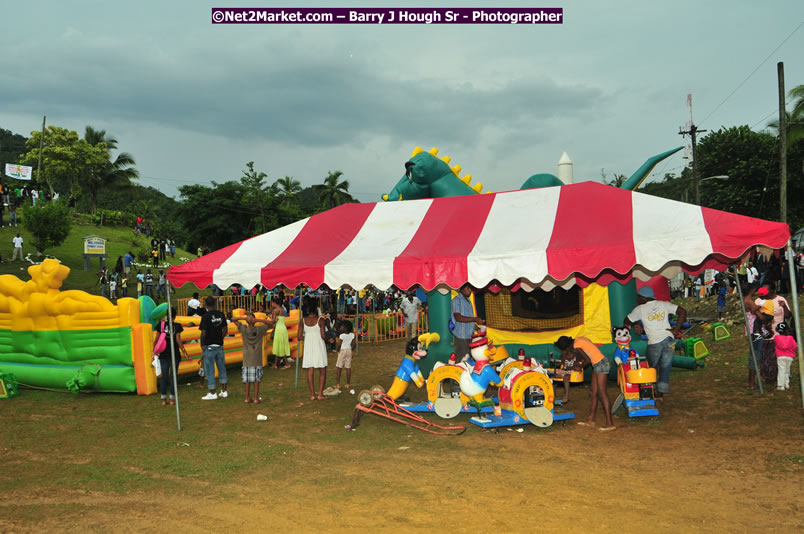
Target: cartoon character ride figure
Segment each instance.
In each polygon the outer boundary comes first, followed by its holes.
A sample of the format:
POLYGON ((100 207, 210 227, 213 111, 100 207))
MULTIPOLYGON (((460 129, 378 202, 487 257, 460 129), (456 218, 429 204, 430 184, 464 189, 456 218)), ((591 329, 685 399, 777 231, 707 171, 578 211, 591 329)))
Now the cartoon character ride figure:
POLYGON ((620 387, 620 393, 612 406, 612 413, 616 412, 621 405, 625 405, 628 412, 629 417, 651 416, 660 414, 655 406, 654 391, 657 376, 655 369, 650 368, 646 358, 640 355, 634 350, 630 348, 631 336, 629 329, 622 327, 613 327, 614 342, 618 345, 613 359, 618 366, 618 383, 620 387))
POLYGON ((493 404, 492 400, 485 397, 485 393, 490 385, 498 386, 502 385, 502 380, 494 368, 489 363, 489 358, 492 354, 487 337, 483 333, 473 337, 470 347, 470 354, 475 363, 471 367, 468 361, 458 364, 464 368, 459 380, 461 392, 470 399, 470 404, 475 403, 478 408, 493 404))
POLYGON ((417 363, 419 359, 426 357, 427 353, 426 347, 431 343, 439 341, 440 337, 437 333, 427 333, 421 335, 416 339, 411 339, 406 346, 406 355, 400 365, 395 375, 393 383, 389 389, 387 395, 396 401, 406 393, 411 381, 419 388, 424 386, 425 380, 417 363))

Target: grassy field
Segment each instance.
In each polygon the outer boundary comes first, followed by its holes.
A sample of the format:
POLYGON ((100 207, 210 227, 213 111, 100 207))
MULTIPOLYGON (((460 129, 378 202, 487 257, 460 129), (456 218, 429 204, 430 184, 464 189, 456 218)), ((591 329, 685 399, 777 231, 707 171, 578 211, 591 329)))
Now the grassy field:
MULTIPOLYGON (((435 436, 368 414, 356 431, 349 428, 357 398, 347 392, 323 401, 311 401, 302 373, 295 388, 294 370, 267 369, 262 385, 263 404, 245 404, 239 368, 230 368, 230 398, 204 402, 197 377, 182 377, 179 388, 183 429, 176 430, 176 409, 161 406, 158 396, 63 393, 26 389, 17 397, 0 402, 0 532, 58 531, 73 532, 143 532, 169 528, 181 532, 226 532, 238 529, 296 532, 428 532, 445 529, 456 532, 531 532, 536 530, 582 532, 725 532, 757 530, 792 532, 804 530, 804 514, 798 496, 804 480, 804 422, 797 361, 794 365, 790 391, 778 391, 769 383, 764 394, 745 390, 747 351, 737 299, 730 297, 726 322, 733 337, 720 343, 697 331, 712 351, 701 371, 672 370, 671 392, 659 406, 660 417, 629 419, 621 412, 614 416, 617 431, 604 433, 574 424, 588 413, 588 387, 573 387, 567 409, 575 411, 576 419, 546 428, 483 430, 469 423, 465 414, 448 422, 468 426, 463 436, 435 436), (269 416, 266 422, 257 421, 257 413, 269 416)), ((74 268, 64 287, 98 293, 94 272, 83 272, 82 236, 93 234, 106 236, 111 266, 126 250, 148 246, 143 237, 135 240, 129 229, 75 225, 66 244, 48 252, 74 268)), ((355 357, 353 387, 357 392, 376 383, 389 387, 402 356, 405 343, 363 344, 355 357)), ((715 300, 682 302, 693 317, 715 317, 715 300)), ((23 264, 2 262, 0 271, 27 278, 23 264)), ((0 242, 10 243, 14 230, 0 228, 0 242)), ((334 384, 334 353, 330 353, 329 385, 334 384)), ((414 401, 425 400, 423 390, 409 392, 414 401)), ((617 385, 610 381, 607 394, 614 400, 617 385)), ((189 253, 177 251, 177 263, 189 253)), ((189 285, 178 296, 193 292, 189 285)))
MULTIPOLYGON (((64 283, 63 290, 83 290, 95 294, 100 294, 96 273, 100 270, 99 258, 93 258, 90 263, 90 271, 84 271, 83 246, 83 236, 96 235, 106 238, 107 268, 113 269, 118 258, 130 250, 136 255, 139 250, 150 250, 150 238, 134 235, 131 229, 124 227, 95 226, 74 220, 69 236, 61 246, 46 251, 46 255, 57 258, 64 264, 71 268, 71 273, 64 283)), ((28 280, 27 266, 41 261, 42 257, 38 256, 32 244, 32 237, 21 224, 17 227, 4 226, 0 231, 0 257, 4 260, 0 264, 0 274, 13 274, 28 280), (23 251, 26 257, 26 262, 10 262, 13 250, 12 239, 19 231, 24 239, 23 251)), ((182 259, 195 259, 196 255, 177 248, 175 258, 168 257, 167 262, 161 262, 161 266, 185 263, 182 259)), ((179 298, 188 297, 197 289, 187 284, 176 293, 179 298)), ((129 296, 136 296, 135 267, 129 279, 129 296)), ((142 263, 143 272, 152 265, 142 263)), ((6 212, 4 222, 8 223, 8 215, 6 212)))
MULTIPOLYGON (((194 377, 181 379, 180 394, 183 429, 177 432, 175 409, 161 406, 158 397, 104 394, 69 394, 24 389, 15 399, 0 401, 0 531, 137 532, 168 528, 183 532, 218 532, 246 529, 262 531, 380 531, 531 532, 537 530, 583 532, 691 531, 728 532, 762 529, 774 532, 802 531, 804 518, 798 496, 804 477, 804 431, 798 369, 795 365, 792 391, 777 392, 769 385, 764 395, 745 390, 747 344, 734 325, 731 339, 715 344, 704 335, 712 353, 702 371, 673 370, 670 393, 660 406, 660 417, 631 419, 617 413, 615 432, 603 433, 568 422, 543 429, 484 431, 461 416, 449 422, 467 425, 466 434, 454 437, 434 436, 367 414, 356 431, 347 430, 357 399, 348 393, 322 401, 310 401, 303 374, 296 390, 293 370, 266 369, 262 392, 264 404, 245 404, 238 368, 231 369, 231 398, 202 402, 203 390, 194 377), (256 414, 267 414, 267 422, 257 422, 256 414)), ((354 361, 354 388, 358 391, 375 383, 389 386, 404 349, 400 341, 362 346, 354 361)), ((588 410, 588 388, 573 387, 569 406, 579 420, 588 410)), ((713 302, 685 303, 697 317, 713 313, 713 302)), ((330 354, 329 385, 334 383, 334 353, 330 354)), ((413 390, 412 399, 424 400, 423 390, 413 390)), ((616 384, 609 382, 609 397, 614 399, 616 384)))

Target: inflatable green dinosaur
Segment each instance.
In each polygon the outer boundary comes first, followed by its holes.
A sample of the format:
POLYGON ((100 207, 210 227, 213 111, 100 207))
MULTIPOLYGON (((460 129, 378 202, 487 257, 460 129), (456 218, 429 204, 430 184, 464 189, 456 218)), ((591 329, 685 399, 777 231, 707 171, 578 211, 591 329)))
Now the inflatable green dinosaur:
MULTIPOLYGON (((438 157, 438 148, 426 151, 416 146, 405 166, 406 172, 389 193, 382 196, 385 201, 409 200, 481 194, 483 183, 471 184, 472 176, 468 174, 460 176, 461 168, 458 164, 450 167, 451 157, 438 157)), ((420 364, 427 374, 436 361, 447 361, 451 352, 452 335, 449 329, 451 310, 451 295, 434 290, 428 293, 428 308, 429 332, 439 332, 441 341, 430 346, 428 360, 420 364)), ((636 305, 636 284, 633 280, 626 284, 612 283, 608 286, 611 324, 622 324, 624 318, 636 305)), ((634 190, 644 181, 657 164, 684 147, 678 147, 647 159, 623 184, 622 189, 634 190)), ((522 185, 521 190, 565 185, 558 177, 547 173, 531 175, 522 185)), ((545 363, 552 346, 544 345, 531 347, 528 356, 536 356, 545 363)), ((608 356, 612 356, 615 346, 601 347, 608 356)), ((612 373, 616 373, 616 366, 612 366, 612 373)))

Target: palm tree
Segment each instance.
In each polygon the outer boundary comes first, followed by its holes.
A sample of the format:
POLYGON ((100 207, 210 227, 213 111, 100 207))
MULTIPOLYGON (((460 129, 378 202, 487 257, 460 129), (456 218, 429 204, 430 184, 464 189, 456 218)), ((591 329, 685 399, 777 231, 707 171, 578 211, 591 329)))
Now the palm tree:
POLYGON ((138 178, 138 171, 134 168, 135 160, 131 154, 124 152, 119 152, 113 161, 111 157, 111 151, 116 150, 118 141, 114 138, 106 134, 105 130, 96 130, 90 126, 86 126, 84 138, 90 145, 95 146, 104 143, 109 152, 109 161, 101 168, 90 168, 86 173, 84 186, 91 198, 91 208, 92 214, 96 214, 97 204, 97 195, 100 190, 108 186, 128 187, 132 185, 131 180, 138 178))
POLYGON ((135 215, 141 217, 146 221, 154 221, 156 218, 156 213, 153 205, 150 200, 138 200, 132 207, 135 215))
POLYGON ((286 177, 277 180, 271 187, 276 189, 278 192, 278 196, 282 197, 282 202, 287 205, 296 194, 302 191, 301 183, 289 176, 284 176, 286 177))
POLYGON ((328 175, 325 179, 320 195, 322 202, 325 207, 333 208, 343 203, 351 201, 351 197, 348 192, 349 186, 348 180, 338 181, 344 173, 336 170, 335 172, 329 171, 328 175))
MULTIPOLYGON (((793 108, 791 112, 786 112, 787 140, 788 148, 798 141, 804 138, 804 85, 799 85, 791 90, 788 95, 791 99, 795 99, 793 104, 793 108)), ((777 118, 766 126, 776 131, 778 136, 779 126, 779 122, 777 118)))

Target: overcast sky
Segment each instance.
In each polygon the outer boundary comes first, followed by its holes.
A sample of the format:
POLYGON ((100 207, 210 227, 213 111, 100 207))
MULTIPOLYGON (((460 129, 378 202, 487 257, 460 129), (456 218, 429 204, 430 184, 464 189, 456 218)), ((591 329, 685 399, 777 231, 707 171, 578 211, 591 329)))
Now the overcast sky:
MULTIPOLYGON (((776 63, 784 60, 788 89, 804 82, 804 1, 550 2, 545 7, 564 7, 564 25, 211 25, 211 6, 272 7, 295 2, 158 1, 118 2, 30 2, 4 2, 0 35, 0 127, 25 135, 41 128, 41 120, 83 133, 86 124, 106 130, 118 139, 120 148, 134 154, 143 185, 152 185, 173 196, 180 185, 239 179, 248 160, 273 180, 289 174, 306 186, 321 182, 329 170, 343 170, 357 199, 374 202, 397 182, 413 147, 436 147, 493 191, 516 189, 531 173, 557 172, 556 163, 564 150, 572 157, 576 181, 600 180, 600 172, 631 174, 647 157, 683 144, 677 130, 687 121, 686 96, 692 92, 695 122, 708 130, 745 123, 760 129, 772 118, 777 102, 776 63), (731 97, 732 91, 757 70, 731 97), (764 61, 798 27, 791 37, 764 61)), ((422 2, 337 2, 341 6, 422 6, 422 2)), ((680 170, 685 162, 680 153, 658 168, 657 177, 680 170)), ((494 6, 489 2, 441 2, 442 6, 494 6)), ((510 1, 505 6, 528 5, 510 1)))

